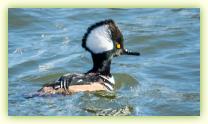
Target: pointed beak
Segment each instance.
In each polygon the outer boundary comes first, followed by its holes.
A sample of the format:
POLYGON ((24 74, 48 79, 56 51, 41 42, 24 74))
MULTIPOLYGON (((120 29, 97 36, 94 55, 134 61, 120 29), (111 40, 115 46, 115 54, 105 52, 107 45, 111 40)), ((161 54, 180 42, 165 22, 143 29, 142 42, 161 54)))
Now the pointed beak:
POLYGON ((140 53, 138 52, 133 52, 126 49, 124 49, 122 55, 129 55, 140 56, 140 53))

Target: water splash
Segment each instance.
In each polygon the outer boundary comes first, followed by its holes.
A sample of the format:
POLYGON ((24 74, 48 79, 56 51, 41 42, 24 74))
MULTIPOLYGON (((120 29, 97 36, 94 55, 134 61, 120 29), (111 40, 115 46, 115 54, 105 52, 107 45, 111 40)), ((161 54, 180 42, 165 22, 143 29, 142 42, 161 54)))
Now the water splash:
POLYGON ((16 49, 13 53, 19 54, 22 55, 23 51, 23 49, 21 48, 16 48, 16 49))

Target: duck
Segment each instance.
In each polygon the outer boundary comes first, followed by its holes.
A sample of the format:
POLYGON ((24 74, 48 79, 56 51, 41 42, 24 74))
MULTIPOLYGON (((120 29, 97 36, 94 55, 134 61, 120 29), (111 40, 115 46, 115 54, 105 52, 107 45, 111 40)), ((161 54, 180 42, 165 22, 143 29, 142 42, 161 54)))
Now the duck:
POLYGON ((102 91, 113 92, 115 89, 115 80, 112 74, 111 73, 111 62, 114 57, 117 57, 123 55, 128 55, 139 56, 141 52, 136 52, 128 51, 130 50, 124 48, 124 39, 122 34, 120 30, 114 21, 114 20, 110 19, 106 19, 95 23, 88 27, 88 28, 82 39, 82 47, 91 54, 93 64, 92 68, 88 71, 84 73, 68 73, 63 75, 55 81, 53 83, 49 83, 42 86, 43 87, 37 91, 41 94, 64 94, 69 95, 80 92, 87 92, 102 91))

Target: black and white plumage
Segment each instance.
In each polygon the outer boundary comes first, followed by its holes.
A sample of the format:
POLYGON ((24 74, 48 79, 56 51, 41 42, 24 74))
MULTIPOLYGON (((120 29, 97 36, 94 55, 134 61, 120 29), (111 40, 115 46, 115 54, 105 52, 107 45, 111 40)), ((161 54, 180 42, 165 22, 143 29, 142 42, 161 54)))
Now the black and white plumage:
POLYGON ((90 73, 86 74, 74 73, 70 73, 66 74, 62 76, 57 80, 56 79, 55 83, 49 84, 44 85, 44 86, 48 86, 53 87, 56 91, 56 89, 63 88, 66 92, 69 86, 78 85, 87 85, 87 84, 89 85, 96 82, 96 83, 100 83, 101 85, 105 86, 108 91, 113 91, 115 83, 113 76, 109 78, 106 77, 102 75, 98 74, 94 74, 90 73))
POLYGON ((108 19, 108 20, 101 21, 96 23, 92 25, 88 28, 86 33, 84 35, 82 41, 82 47, 84 48, 90 52, 94 54, 98 54, 103 53, 109 51, 115 50, 115 47, 116 43, 119 43, 123 49, 123 36, 119 29, 116 25, 114 21, 112 19, 108 19))
POLYGON ((84 48, 91 53, 93 61, 93 68, 87 72, 99 73, 106 76, 111 76, 110 69, 111 61, 114 56, 119 56, 123 51, 124 50, 123 45, 123 36, 121 32, 112 19, 108 19, 108 20, 101 21, 94 24, 89 27, 83 37, 82 42, 82 47, 84 48), (115 46, 117 45, 121 46, 118 48, 115 46))
MULTIPOLYGON (((104 86, 107 91, 113 91, 114 89, 115 81, 110 71, 111 61, 113 57, 121 55, 139 55, 139 53, 135 52, 131 52, 126 49, 124 49, 123 40, 123 36, 121 32, 112 19, 108 19, 108 20, 101 21, 94 24, 89 27, 83 37, 82 42, 82 47, 86 49, 87 51, 91 53, 92 58, 93 62, 93 66, 91 70, 90 70, 86 73, 81 74, 73 73, 66 74, 60 77, 58 80, 51 84, 47 84, 43 86, 44 87, 38 91, 42 92, 46 92, 43 90, 49 88, 53 93, 62 89, 64 89, 60 91, 68 92, 69 87, 72 86, 91 85, 95 83, 104 86)), ((98 89, 94 89, 95 92, 98 89)))

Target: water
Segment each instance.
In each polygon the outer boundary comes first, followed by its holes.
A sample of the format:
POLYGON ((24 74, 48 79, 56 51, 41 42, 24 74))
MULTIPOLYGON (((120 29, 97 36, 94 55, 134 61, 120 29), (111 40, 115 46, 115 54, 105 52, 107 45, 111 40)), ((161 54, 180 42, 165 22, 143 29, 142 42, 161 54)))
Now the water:
POLYGON ((9 72, 8 97, 8 114, 11 115, 119 115, 132 115, 141 116, 164 115, 200 115, 200 14, 199 9, 9 9, 8 22, 9 29, 8 34, 9 39, 8 53, 9 61, 8 68, 9 72), (125 47, 134 50, 142 52, 140 57, 123 56, 113 59, 112 67, 112 71, 116 79, 117 87, 116 92, 112 97, 108 97, 93 93, 80 93, 70 96, 56 95, 26 99, 26 96, 36 92, 43 84, 53 81, 61 75, 68 72, 85 72, 92 67, 92 63, 90 55, 81 46, 81 39, 88 26, 98 21, 111 18, 116 22, 123 33, 125 41, 125 47))

